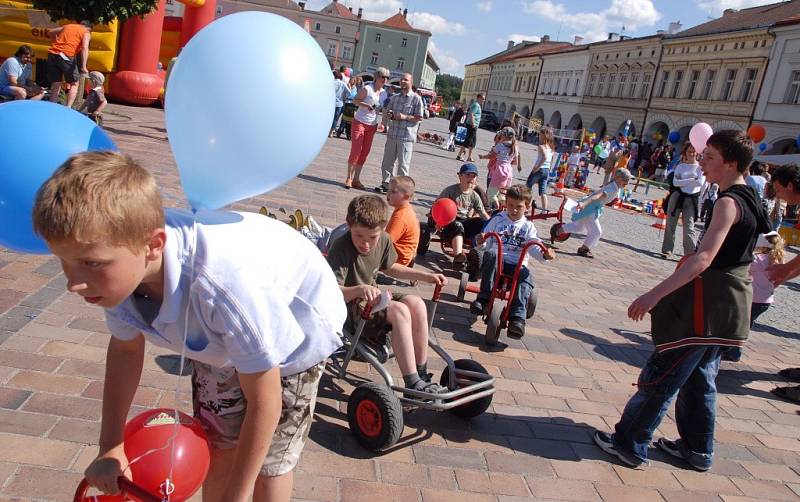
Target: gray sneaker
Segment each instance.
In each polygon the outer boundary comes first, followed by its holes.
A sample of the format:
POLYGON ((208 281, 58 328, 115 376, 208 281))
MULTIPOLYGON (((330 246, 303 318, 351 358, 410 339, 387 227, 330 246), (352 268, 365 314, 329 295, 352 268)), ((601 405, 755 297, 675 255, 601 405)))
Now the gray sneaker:
POLYGON ((681 439, 676 440, 672 440, 665 438, 661 438, 655 443, 659 448, 669 454, 685 461, 694 469, 701 472, 707 472, 711 467, 711 456, 703 454, 695 453, 688 451, 681 439))
POLYGON ((634 469, 640 470, 649 466, 649 461, 640 459, 632 454, 615 448, 613 442, 611 435, 600 431, 596 431, 593 437, 596 444, 605 452, 617 457, 623 464, 634 469))

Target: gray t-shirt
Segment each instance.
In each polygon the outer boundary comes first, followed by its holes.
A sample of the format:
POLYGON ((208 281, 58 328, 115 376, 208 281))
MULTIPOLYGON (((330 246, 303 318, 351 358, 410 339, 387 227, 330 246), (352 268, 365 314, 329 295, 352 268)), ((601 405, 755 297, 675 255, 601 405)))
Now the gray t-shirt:
POLYGON ((393 265, 397 260, 397 255, 388 233, 383 232, 376 246, 368 254, 361 254, 353 243, 349 230, 346 234, 336 240, 331 247, 327 256, 327 260, 340 286, 350 287, 364 284, 375 285, 378 271, 384 271, 393 265))
POLYGON ((479 195, 473 189, 467 192, 463 192, 459 184, 455 184, 445 188, 441 193, 439 198, 448 198, 454 200, 457 206, 457 219, 466 219, 475 216, 479 216, 485 212, 483 203, 479 195))

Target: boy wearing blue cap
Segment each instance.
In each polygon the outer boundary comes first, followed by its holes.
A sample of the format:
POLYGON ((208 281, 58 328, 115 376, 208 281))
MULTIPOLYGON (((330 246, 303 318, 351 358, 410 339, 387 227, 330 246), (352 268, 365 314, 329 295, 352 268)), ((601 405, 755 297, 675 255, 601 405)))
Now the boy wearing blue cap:
POLYGON ((482 199, 475 190, 477 184, 478 172, 477 166, 472 163, 465 163, 460 168, 458 173, 459 183, 447 187, 440 193, 439 198, 448 198, 454 201, 457 207, 456 219, 442 229, 441 236, 443 242, 450 242, 454 256, 454 268, 459 269, 463 268, 467 258, 463 250, 464 239, 470 240, 480 233, 485 223, 490 217, 485 209, 482 199))

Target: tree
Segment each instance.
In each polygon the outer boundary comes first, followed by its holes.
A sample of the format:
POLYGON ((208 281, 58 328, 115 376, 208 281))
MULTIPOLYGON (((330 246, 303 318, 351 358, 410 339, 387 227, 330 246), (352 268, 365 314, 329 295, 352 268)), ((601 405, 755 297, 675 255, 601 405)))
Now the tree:
POLYGON ((459 99, 463 82, 461 78, 453 75, 445 74, 439 74, 436 78, 435 86, 437 93, 442 96, 445 107, 449 106, 450 103, 459 99))
POLYGON ((77 21, 87 20, 95 24, 99 23, 104 24, 109 22, 116 18, 122 21, 137 16, 144 16, 152 12, 157 8, 159 0, 33 0, 33 7, 47 12, 53 20, 66 19, 77 21))

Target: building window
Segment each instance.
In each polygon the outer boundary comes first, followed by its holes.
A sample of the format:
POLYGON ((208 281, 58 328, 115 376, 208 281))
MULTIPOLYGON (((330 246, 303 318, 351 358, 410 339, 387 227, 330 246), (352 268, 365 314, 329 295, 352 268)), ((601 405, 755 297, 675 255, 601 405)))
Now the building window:
POLYGON ((637 96, 636 92, 639 78, 639 74, 634 72, 631 76, 631 80, 630 81, 628 94, 631 98, 635 98, 637 96))
POLYGON ((577 92, 580 86, 580 78, 576 78, 574 87, 572 95, 575 96, 577 95, 577 92))
POLYGON ((403 57, 399 57, 397 61, 397 67, 395 67, 399 70, 403 70, 404 68, 405 61, 403 57))
POLYGON ((345 46, 344 45, 343 50, 342 58, 347 60, 351 59, 351 47, 349 46, 345 46))
POLYGON ((603 96, 604 94, 605 82, 605 75, 601 74, 599 77, 598 85, 597 96, 603 96))
POLYGON ((691 77, 689 87, 687 94, 687 99, 693 99, 697 83, 699 79, 700 71, 698 70, 692 70, 691 77))
POLYGON ((670 76, 670 72, 665 70, 662 74, 662 78, 659 89, 658 94, 659 97, 665 97, 666 90, 668 81, 670 76))
POLYGON ((320 31, 321 29, 321 25, 320 23, 316 23, 315 25, 315 29, 316 31, 320 31))
POLYGON ((753 90, 755 86, 755 82, 757 75, 757 69, 750 68, 746 70, 746 78, 743 85, 742 90, 740 97, 740 101, 744 101, 745 102, 750 101, 753 90))
POLYGON ((726 78, 724 84, 722 93, 720 97, 721 100, 725 101, 730 99, 732 95, 733 88, 736 80, 737 70, 733 69, 728 69, 726 73, 726 78))
POLYGON ((378 54, 377 52, 373 52, 371 56, 371 59, 370 64, 374 64, 372 65, 378 64, 378 54))
POLYGON ((702 99, 706 100, 710 99, 716 74, 716 70, 708 70, 706 76, 706 80, 703 92, 702 99))
POLYGON ((407 38, 402 38, 401 45, 401 47, 406 47, 407 45, 407 38))
POLYGON ((596 79, 596 75, 592 75, 590 79, 589 85, 587 91, 587 95, 591 96, 594 95, 594 90, 596 79))
POLYGON ((336 57, 337 55, 337 44, 332 42, 329 43, 328 52, 328 56, 336 57))
POLYGON ((336 34, 340 34, 341 32, 341 28, 340 26, 336 26, 335 28, 335 32, 336 34))
POLYGON ((608 90, 607 94, 609 97, 614 95, 614 89, 616 78, 616 74, 611 74, 609 77, 608 86, 608 90))
POLYGON ((375 40, 376 43, 380 43, 381 41, 381 33, 376 33, 375 40))
POLYGON ((786 95, 784 99, 784 103, 791 104, 800 104, 800 70, 796 70, 791 72, 791 76, 789 86, 786 95))
POLYGON ((676 73, 671 96, 673 98, 677 98, 680 88, 682 79, 684 72, 680 70, 679 69, 676 73))
POLYGON ((627 78, 627 74, 621 74, 619 79, 619 83, 617 89, 617 94, 616 92, 617 97, 622 97, 624 93, 624 89, 626 84, 627 78))
POLYGON ((641 98, 648 98, 650 92, 650 88, 652 76, 652 74, 646 73, 643 78, 643 82, 641 90, 641 98))

